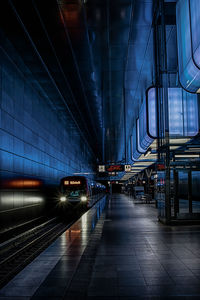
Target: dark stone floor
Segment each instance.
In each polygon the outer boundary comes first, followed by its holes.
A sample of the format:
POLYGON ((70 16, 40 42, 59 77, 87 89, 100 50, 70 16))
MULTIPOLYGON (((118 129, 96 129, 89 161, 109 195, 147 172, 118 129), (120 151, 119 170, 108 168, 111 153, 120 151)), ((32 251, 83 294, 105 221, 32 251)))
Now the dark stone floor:
MULTIPOLYGON (((34 264, 39 263, 41 273, 48 270, 39 283, 33 289, 33 279, 38 279, 34 273, 33 264, 29 272, 24 273, 27 277, 19 283, 21 274, 10 283, 10 290, 9 285, 0 291, 0 299, 20 299, 24 300, 31 299, 37 300, 42 299, 65 299, 69 300, 76 299, 100 300, 149 299, 200 299, 200 226, 167 226, 157 222, 157 211, 153 205, 139 204, 134 205, 132 199, 124 195, 113 195, 106 208, 95 226, 93 221, 95 213, 93 210, 81 218, 77 224, 63 235, 38 258, 34 264)), ((35 272, 40 273, 37 266, 35 272)))

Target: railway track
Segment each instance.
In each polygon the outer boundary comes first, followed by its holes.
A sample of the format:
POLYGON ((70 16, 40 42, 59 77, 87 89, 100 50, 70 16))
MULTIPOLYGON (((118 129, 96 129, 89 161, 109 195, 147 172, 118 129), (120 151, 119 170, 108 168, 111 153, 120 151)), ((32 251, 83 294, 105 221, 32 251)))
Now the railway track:
POLYGON ((28 264, 46 248, 61 234, 70 227, 73 222, 67 225, 60 222, 55 218, 30 230, 6 242, 0 244, 0 288, 2 287, 10 280, 28 264))

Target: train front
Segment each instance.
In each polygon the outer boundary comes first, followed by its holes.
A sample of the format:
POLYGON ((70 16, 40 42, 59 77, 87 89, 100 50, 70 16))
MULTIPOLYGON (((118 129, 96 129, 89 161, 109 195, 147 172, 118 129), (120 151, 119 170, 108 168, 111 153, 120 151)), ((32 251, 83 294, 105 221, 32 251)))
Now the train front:
POLYGON ((71 176, 61 179, 60 189, 61 193, 60 198, 60 202, 64 204, 77 204, 81 203, 82 204, 86 204, 88 200, 88 187, 87 180, 85 177, 81 176, 71 176))

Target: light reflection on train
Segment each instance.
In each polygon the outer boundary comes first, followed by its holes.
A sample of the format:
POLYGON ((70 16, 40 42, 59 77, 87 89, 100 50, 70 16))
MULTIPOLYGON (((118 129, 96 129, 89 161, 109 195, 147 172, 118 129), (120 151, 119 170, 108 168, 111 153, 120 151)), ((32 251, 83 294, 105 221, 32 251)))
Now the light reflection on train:
POLYGON ((102 197, 103 197, 106 191, 106 190, 105 186, 100 183, 96 183, 96 182, 90 180, 83 176, 69 176, 62 178, 60 182, 60 193, 59 200, 61 204, 66 206, 69 205, 81 205, 81 206, 89 208, 90 207, 102 197))

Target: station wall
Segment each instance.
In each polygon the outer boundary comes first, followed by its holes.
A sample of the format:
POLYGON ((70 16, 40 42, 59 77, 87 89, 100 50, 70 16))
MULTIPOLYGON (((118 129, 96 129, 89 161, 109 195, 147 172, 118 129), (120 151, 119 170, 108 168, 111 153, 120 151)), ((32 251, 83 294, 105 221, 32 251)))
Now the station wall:
POLYGON ((38 92, 30 81, 15 64, 10 54, 0 47, 0 163, 0 176, 1 180, 0 203, 0 214, 6 212, 14 210, 17 216, 17 210, 24 209, 24 207, 33 207, 36 209, 31 209, 31 216, 36 215, 43 205, 43 198, 37 194, 37 188, 48 185, 58 185, 60 179, 64 176, 73 174, 75 172, 88 172, 92 170, 91 159, 91 154, 89 150, 78 132, 74 132, 67 122, 60 117, 58 111, 56 111, 48 100, 48 95, 44 96, 38 92), (23 180, 29 180, 30 185, 23 186, 23 180))

